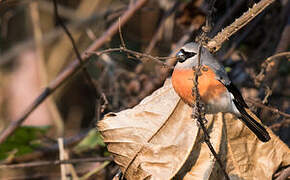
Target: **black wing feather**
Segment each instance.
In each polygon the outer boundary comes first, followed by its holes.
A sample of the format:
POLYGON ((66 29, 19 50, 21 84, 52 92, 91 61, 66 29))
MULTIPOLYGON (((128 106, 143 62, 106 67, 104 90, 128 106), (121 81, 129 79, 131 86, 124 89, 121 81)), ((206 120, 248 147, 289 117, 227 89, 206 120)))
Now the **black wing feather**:
POLYGON ((264 127, 250 116, 246 111, 245 108, 248 108, 248 106, 245 102, 240 92, 236 87, 234 84, 230 83, 227 85, 225 85, 225 86, 229 92, 233 94, 234 98, 234 100, 233 101, 239 111, 241 115, 241 117, 240 117, 244 124, 263 142, 266 142, 270 140, 270 137, 268 133, 264 127))
POLYGON ((241 107, 248 108, 248 106, 245 102, 240 92, 236 86, 232 83, 228 84, 230 85, 225 85, 228 91, 233 94, 234 97, 236 101, 236 103, 238 103, 241 107))

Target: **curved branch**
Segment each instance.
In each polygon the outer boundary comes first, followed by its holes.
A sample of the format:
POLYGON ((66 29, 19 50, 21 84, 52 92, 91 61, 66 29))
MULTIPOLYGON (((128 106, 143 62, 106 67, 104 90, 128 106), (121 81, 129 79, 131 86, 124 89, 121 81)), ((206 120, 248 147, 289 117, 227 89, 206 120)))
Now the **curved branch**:
MULTIPOLYGON (((82 53, 81 56, 84 62, 81 66, 77 59, 75 60, 45 88, 42 92, 33 102, 22 114, 19 118, 11 122, 8 127, 3 130, 0 135, 0 145, 7 139, 7 137, 11 135, 35 109, 51 94, 62 85, 70 79, 85 66, 88 62, 88 57, 86 53, 82 53)), ((87 49, 86 51, 94 51, 100 48, 104 44, 110 40, 114 34, 118 31, 119 27, 119 21, 117 20, 104 34, 91 45, 87 49)), ((120 26, 124 25, 133 15, 136 11, 140 9, 148 0, 139 0, 126 11, 120 18, 120 26)))

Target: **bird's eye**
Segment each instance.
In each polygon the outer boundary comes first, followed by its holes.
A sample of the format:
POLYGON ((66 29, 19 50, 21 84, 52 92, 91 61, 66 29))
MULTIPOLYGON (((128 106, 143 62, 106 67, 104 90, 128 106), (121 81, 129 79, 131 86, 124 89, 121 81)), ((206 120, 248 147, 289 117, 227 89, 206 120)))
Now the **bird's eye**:
POLYGON ((182 48, 176 55, 178 61, 182 63, 183 62, 186 60, 185 52, 182 48))
POLYGON ((178 60, 178 61, 182 63, 183 62, 187 59, 192 57, 196 55, 196 53, 194 52, 190 52, 184 51, 182 48, 176 55, 176 56, 178 60))

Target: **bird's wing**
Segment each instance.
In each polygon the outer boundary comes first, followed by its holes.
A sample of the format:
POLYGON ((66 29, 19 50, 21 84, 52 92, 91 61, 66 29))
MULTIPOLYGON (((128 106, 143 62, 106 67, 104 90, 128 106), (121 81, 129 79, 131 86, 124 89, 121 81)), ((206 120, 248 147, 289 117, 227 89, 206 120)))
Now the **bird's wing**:
POLYGON ((270 137, 267 131, 266 130, 258 121, 260 121, 250 110, 248 106, 244 100, 240 92, 233 83, 230 83, 226 85, 224 84, 227 89, 233 96, 233 101, 236 107, 240 113, 241 115, 241 119, 248 128, 258 137, 261 141, 266 142, 270 140, 270 137))
POLYGON ((231 82, 228 84, 224 84, 228 91, 233 95, 235 103, 236 105, 236 103, 240 105, 239 106, 244 108, 248 108, 248 106, 244 100, 240 92, 236 86, 232 83, 231 82))

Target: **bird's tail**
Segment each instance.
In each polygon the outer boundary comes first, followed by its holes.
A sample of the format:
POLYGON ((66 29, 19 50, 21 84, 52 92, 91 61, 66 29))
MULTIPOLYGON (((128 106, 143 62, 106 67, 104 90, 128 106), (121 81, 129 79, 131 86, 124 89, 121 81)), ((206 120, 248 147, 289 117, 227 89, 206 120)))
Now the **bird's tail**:
POLYGON ((259 123, 257 122, 259 121, 257 117, 252 113, 250 109, 246 108, 244 108, 238 105, 237 107, 241 114, 241 119, 246 126, 258 137, 258 139, 262 141, 262 142, 266 142, 270 140, 271 139, 268 133, 264 127, 259 123))

